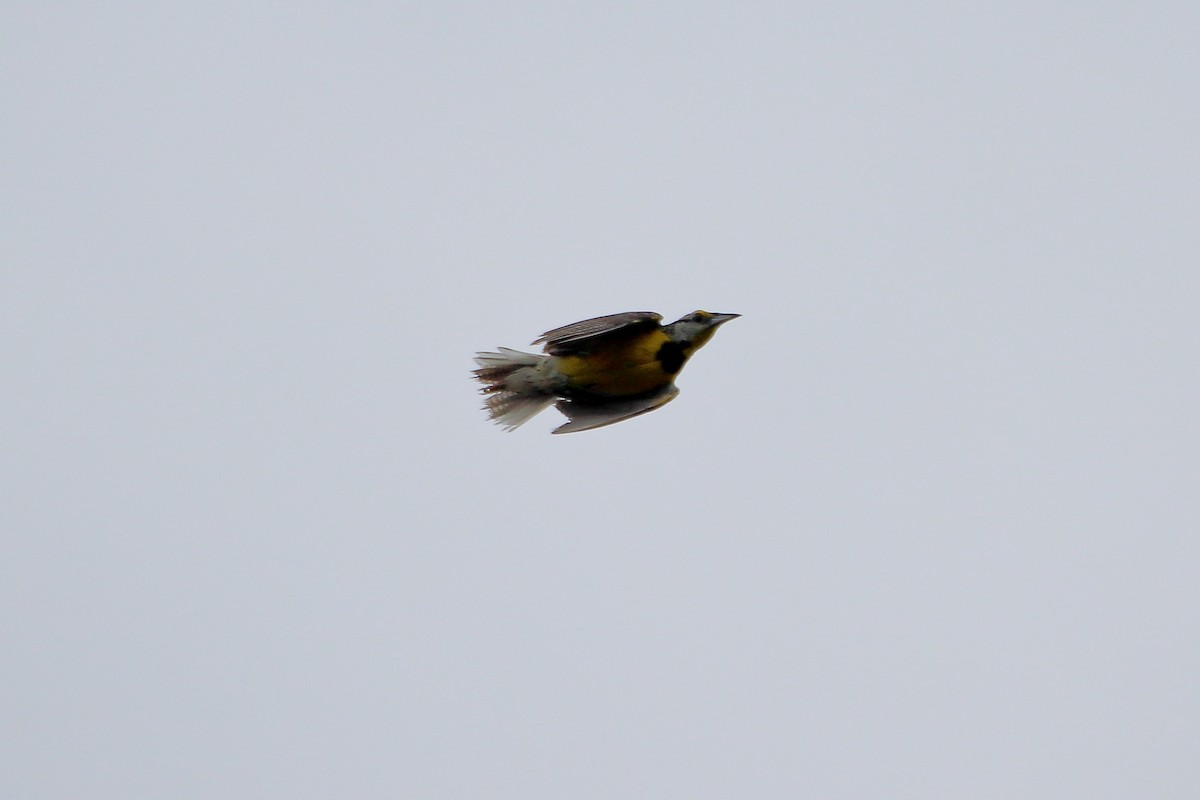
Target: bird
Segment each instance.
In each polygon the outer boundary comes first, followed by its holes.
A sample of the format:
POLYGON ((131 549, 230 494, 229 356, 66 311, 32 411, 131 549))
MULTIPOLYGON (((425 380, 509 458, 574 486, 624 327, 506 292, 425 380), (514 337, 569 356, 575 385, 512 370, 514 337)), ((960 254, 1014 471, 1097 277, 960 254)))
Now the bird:
POLYGON ((542 355, 500 347, 494 352, 476 352, 474 376, 482 385, 480 391, 485 397, 485 409, 492 420, 511 432, 553 404, 569 420, 552 431, 555 435, 599 428, 656 410, 675 398, 679 392, 674 380, 692 355, 709 341, 719 326, 742 315, 698 310, 664 326, 661 313, 639 311, 596 317, 549 330, 531 343, 544 345, 542 355))

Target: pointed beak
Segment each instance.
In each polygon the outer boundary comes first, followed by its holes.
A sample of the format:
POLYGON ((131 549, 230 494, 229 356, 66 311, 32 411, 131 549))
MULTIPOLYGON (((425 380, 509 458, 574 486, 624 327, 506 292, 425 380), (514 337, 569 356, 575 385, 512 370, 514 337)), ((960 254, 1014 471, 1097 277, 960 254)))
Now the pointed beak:
POLYGON ((737 318, 741 316, 740 314, 730 313, 714 313, 712 319, 712 325, 715 327, 729 321, 737 318))

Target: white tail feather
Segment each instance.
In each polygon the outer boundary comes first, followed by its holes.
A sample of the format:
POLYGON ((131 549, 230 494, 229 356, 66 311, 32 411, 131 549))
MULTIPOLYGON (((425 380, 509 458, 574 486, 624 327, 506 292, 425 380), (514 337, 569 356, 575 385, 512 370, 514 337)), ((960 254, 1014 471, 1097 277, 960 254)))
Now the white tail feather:
POLYGON ((479 367, 473 373, 483 385, 481 392, 486 395, 485 406, 492 420, 512 431, 554 403, 561 378, 554 369, 551 356, 532 354, 501 347, 497 352, 479 352, 474 358, 479 367))

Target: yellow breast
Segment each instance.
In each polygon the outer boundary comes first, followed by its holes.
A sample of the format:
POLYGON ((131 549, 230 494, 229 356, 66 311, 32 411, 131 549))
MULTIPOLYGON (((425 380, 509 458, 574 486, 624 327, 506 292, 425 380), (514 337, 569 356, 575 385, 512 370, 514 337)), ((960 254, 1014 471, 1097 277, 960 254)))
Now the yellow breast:
POLYGON ((660 346, 669 339, 662 331, 656 330, 632 338, 598 346, 593 353, 558 357, 556 368, 568 378, 570 387, 598 394, 617 396, 635 395, 657 389, 671 382, 672 377, 665 372, 656 357, 660 346))

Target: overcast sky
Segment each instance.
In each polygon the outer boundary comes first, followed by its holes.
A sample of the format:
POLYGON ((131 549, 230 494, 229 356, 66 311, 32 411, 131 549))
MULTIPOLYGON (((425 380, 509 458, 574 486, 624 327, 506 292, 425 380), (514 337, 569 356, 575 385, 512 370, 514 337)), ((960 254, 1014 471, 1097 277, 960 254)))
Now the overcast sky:
POLYGON ((3 396, 0 716, 0 795, 23 800, 389 798, 424 800, 1179 798, 1200 797, 1200 146, 1200 11, 1194 2, 1102 3, 246 3, 6 3, 0 16, 3 396), (739 314, 681 374, 679 399, 658 412, 599 431, 551 437, 552 409, 511 435, 487 422, 469 375, 474 350, 523 346, 546 329, 599 314, 652 309, 672 319, 698 308, 739 314))

